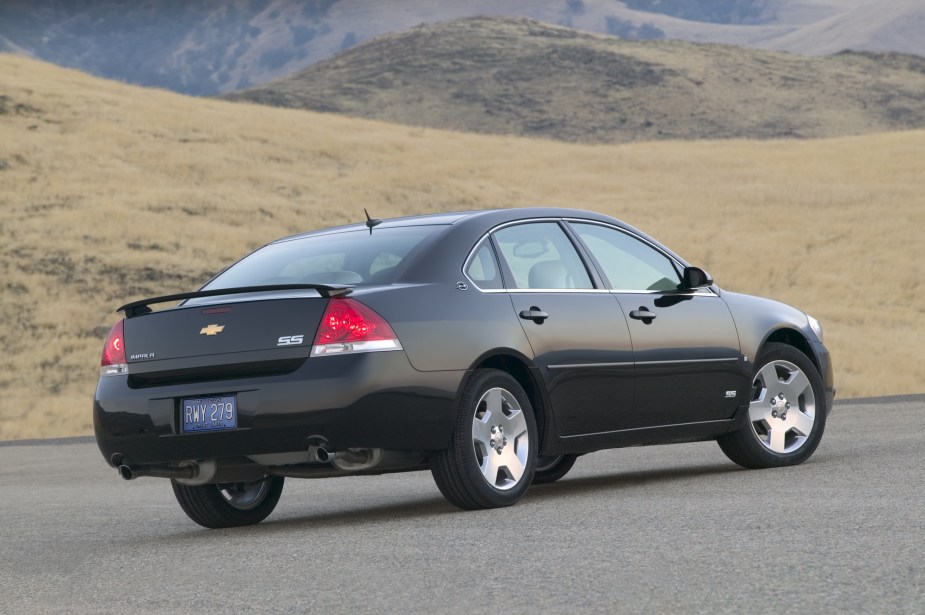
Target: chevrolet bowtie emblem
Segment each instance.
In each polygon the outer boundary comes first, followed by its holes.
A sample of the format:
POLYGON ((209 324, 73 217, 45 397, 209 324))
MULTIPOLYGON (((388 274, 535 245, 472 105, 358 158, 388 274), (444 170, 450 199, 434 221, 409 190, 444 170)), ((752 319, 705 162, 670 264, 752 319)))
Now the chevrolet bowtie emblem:
POLYGON ((211 324, 202 328, 200 332, 200 335, 214 336, 223 331, 225 327, 224 325, 211 324))

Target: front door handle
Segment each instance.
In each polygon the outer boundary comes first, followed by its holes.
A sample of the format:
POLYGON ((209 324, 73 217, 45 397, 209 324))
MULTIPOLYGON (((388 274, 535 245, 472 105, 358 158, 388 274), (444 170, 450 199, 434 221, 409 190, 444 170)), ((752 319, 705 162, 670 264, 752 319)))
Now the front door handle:
POLYGON ((634 319, 641 320, 646 324, 652 323, 652 320, 656 318, 656 314, 652 312, 645 307, 641 305, 638 310, 634 310, 629 313, 629 316, 634 319))
POLYGON ((522 310, 519 314, 520 318, 527 320, 531 320, 537 324, 541 324, 549 317, 548 313, 541 310, 536 306, 531 306, 529 310, 522 310))

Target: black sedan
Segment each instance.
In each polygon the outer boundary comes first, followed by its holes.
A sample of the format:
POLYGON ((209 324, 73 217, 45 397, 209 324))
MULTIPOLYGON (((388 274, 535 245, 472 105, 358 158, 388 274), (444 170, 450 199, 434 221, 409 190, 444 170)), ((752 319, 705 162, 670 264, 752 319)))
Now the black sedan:
POLYGON ((364 223, 301 234, 269 243, 226 269, 197 291, 127 303, 105 344, 94 405, 95 433, 102 455, 126 479, 147 476, 170 478, 178 502, 191 519, 207 528, 255 524, 273 512, 286 477, 311 478, 430 469, 442 495, 460 508, 477 509, 514 505, 531 485, 564 477, 580 455, 605 448, 715 439, 729 459, 750 469, 783 466, 805 462, 819 444, 835 393, 831 363, 818 322, 802 311, 774 301, 721 290, 707 274, 635 228, 607 216, 568 209, 534 208, 430 215, 364 223), (178 305, 154 312, 150 305, 180 301, 178 305))

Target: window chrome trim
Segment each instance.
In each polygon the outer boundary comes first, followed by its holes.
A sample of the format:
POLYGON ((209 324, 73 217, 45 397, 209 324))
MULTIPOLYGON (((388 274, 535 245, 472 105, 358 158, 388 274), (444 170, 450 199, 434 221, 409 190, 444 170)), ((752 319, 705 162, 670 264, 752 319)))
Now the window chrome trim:
POLYGON ((718 294, 708 287, 680 291, 661 291, 617 289, 609 290, 610 293, 615 294, 648 295, 682 296, 697 297, 718 297, 718 294))
POLYGON ((552 289, 504 289, 505 292, 512 294, 539 293, 570 293, 593 294, 609 294, 608 289, 598 289, 594 288, 588 289, 564 289, 554 288, 552 289))
MULTIPOLYGON (((593 224, 614 230, 625 234, 644 243, 662 255, 683 271, 685 265, 650 240, 631 231, 606 222, 581 218, 567 217, 551 217, 547 218, 530 218, 502 223, 494 227, 479 237, 471 249, 461 268, 461 275, 478 291, 485 294, 536 292, 543 293, 579 292, 586 293, 611 293, 647 295, 668 294, 690 296, 719 296, 711 287, 707 287, 682 291, 655 291, 635 289, 612 289, 604 288, 582 289, 483 289, 473 280, 469 277, 466 271, 477 250, 484 241, 497 231, 512 226, 529 223, 544 222, 557 222, 593 224)), ((498 255, 492 247, 492 251, 499 269, 499 275, 501 270, 501 264, 498 255)), ((579 252, 579 258, 583 257, 579 252)))

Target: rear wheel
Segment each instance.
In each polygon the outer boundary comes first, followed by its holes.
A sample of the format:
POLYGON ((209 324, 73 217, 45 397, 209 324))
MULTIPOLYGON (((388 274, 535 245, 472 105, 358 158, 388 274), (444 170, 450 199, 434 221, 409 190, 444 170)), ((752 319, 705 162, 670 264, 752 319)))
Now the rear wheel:
POLYGON ((720 436, 717 441, 724 453, 735 463, 748 468, 763 468, 796 465, 808 459, 818 446, 824 430, 827 408, 823 381, 814 365, 803 353, 788 345, 769 342, 759 355, 746 424, 742 429, 720 436))
POLYGON ((577 459, 577 455, 571 454, 565 454, 561 455, 538 457, 533 480, 533 484, 539 484, 550 483, 558 480, 568 473, 577 459))
POLYGON ((266 477, 257 481, 234 483, 224 483, 193 486, 185 485, 172 481, 173 490, 179 504, 189 518, 200 525, 212 529, 256 524, 266 518, 275 508, 280 498, 284 482, 283 477, 266 477))
POLYGON ((499 370, 487 369, 475 371, 460 400, 456 425, 450 447, 436 455, 432 465, 432 471, 436 484, 447 500, 463 509, 479 509, 501 507, 514 504, 523 496, 533 479, 536 454, 536 427, 532 407, 526 393, 512 376, 499 370))

